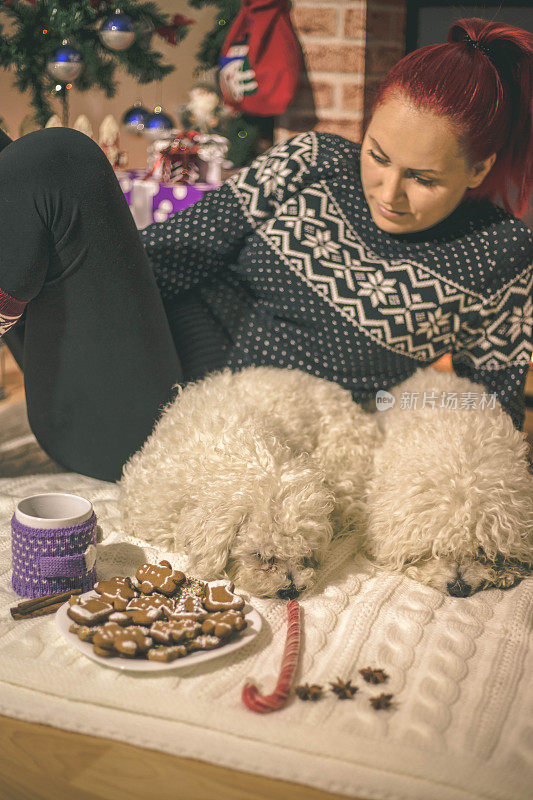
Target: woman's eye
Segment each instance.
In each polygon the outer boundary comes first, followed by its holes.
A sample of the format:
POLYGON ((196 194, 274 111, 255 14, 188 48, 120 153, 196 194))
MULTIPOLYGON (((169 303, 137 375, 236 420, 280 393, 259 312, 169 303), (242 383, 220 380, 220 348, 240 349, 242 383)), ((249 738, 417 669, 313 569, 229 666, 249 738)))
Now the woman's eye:
POLYGON ((373 159, 377 161, 379 163, 385 163, 385 160, 379 157, 374 151, 370 150, 366 151, 371 155, 373 159))
MULTIPOLYGON (((421 178, 417 176, 413 176, 416 181, 420 184, 428 187, 432 187, 436 181, 421 178)), ((374 151, 368 149, 367 153, 368 152, 375 161, 381 164, 387 163, 385 159, 383 159, 377 155, 374 151)))
POLYGON ((415 180, 421 184, 429 187, 433 186, 435 182, 432 180, 426 180, 415 176, 415 180))

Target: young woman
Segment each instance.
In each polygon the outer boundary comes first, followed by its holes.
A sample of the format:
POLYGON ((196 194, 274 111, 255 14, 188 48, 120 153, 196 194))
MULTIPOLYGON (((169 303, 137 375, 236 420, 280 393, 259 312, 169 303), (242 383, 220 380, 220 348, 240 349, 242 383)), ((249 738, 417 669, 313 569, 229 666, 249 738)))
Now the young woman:
POLYGON ((532 90, 533 86, 533 35, 509 25, 468 18, 452 25, 445 44, 421 48, 396 63, 382 83, 361 145, 332 134, 308 132, 274 147, 187 210, 137 232, 114 173, 96 143, 73 130, 55 129, 33 132, 6 146, 0 154, 0 311, 7 342, 23 367, 30 425, 43 450, 67 469, 109 481, 120 479, 123 462, 143 444, 175 383, 198 379, 215 368, 263 365, 302 369, 339 383, 362 403, 451 351, 454 369, 493 393, 520 429, 524 418, 524 386, 532 351, 533 235, 517 217, 526 207, 533 180, 532 90))

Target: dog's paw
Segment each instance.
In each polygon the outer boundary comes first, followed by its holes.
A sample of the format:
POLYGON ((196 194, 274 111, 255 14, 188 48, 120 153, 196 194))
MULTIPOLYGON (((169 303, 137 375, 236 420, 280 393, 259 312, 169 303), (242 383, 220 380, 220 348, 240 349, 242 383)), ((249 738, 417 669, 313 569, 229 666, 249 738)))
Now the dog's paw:
POLYGON ((445 594, 450 594, 449 586, 455 583, 457 578, 457 566, 456 562, 440 557, 435 557, 430 559, 415 561, 404 564, 402 571, 407 577, 424 585, 430 586, 445 594))

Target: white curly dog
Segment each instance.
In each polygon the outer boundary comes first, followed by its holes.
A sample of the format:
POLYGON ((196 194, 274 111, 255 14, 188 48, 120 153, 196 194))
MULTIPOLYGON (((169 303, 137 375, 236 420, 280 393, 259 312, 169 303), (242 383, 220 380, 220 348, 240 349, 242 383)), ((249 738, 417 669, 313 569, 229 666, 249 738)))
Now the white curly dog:
POLYGON ((510 586, 533 569, 533 478, 528 470, 528 443, 496 401, 494 408, 440 408, 442 393, 476 392, 479 398, 485 389, 463 378, 431 368, 421 369, 390 391, 394 403, 388 410, 371 413, 353 401, 351 393, 338 384, 296 369, 248 366, 237 373, 225 368, 178 389, 178 395, 164 409, 145 445, 126 462, 119 485, 119 505, 125 532, 169 549, 187 553, 190 574, 209 580, 224 576, 252 595, 292 599, 315 584, 320 566, 326 563, 337 543, 351 536, 356 550, 381 566, 453 595, 465 596, 481 588, 510 586), (435 407, 403 408, 402 394, 436 394, 435 407))

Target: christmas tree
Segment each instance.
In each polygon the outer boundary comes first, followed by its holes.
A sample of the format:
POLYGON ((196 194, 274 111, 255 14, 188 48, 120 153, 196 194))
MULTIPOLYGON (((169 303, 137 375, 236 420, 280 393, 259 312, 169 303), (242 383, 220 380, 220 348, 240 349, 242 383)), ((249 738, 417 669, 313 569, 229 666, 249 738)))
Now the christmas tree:
MULTIPOLYGON (((237 167, 247 164, 258 154, 268 148, 273 142, 275 118, 270 116, 263 117, 253 116, 241 113, 235 115, 225 127, 223 132, 230 142, 227 158, 237 167)), ((218 8, 213 29, 204 37, 197 55, 199 65, 196 70, 197 75, 203 70, 218 69, 220 53, 229 30, 241 7, 241 0, 189 0, 189 6, 199 9, 209 5, 214 5, 218 8)))
POLYGON ((73 87, 82 92, 96 87, 104 91, 107 97, 113 97, 116 91, 115 71, 120 66, 142 84, 160 80, 176 68, 172 65, 162 63, 163 55, 152 47, 152 38, 155 32, 174 45, 183 39, 193 21, 176 14, 171 20, 168 15, 160 12, 155 3, 135 0, 120 0, 120 4, 109 0, 1 0, 0 11, 10 23, 10 33, 5 35, 0 17, 0 66, 15 69, 15 84, 21 92, 29 91, 37 122, 44 126, 53 112, 51 102, 55 98, 61 99, 63 106, 63 124, 68 125, 68 92, 73 87))

